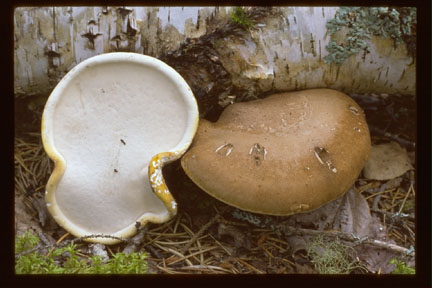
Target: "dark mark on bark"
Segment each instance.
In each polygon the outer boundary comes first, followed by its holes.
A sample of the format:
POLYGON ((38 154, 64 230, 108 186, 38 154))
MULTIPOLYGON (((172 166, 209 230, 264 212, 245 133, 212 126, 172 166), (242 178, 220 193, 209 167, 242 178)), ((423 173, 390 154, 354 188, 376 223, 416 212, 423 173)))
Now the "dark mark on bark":
POLYGON ((53 7, 53 38, 55 43, 56 41, 56 27, 55 20, 56 16, 55 11, 55 7, 53 7))
POLYGON ((380 80, 381 72, 383 71, 380 70, 377 78, 376 81, 380 80))
POLYGON ((404 69, 399 79, 399 81, 402 79, 405 73, 406 69, 404 69))
POLYGON ((300 45, 301 57, 301 58, 305 58, 304 57, 303 45, 301 41, 299 44, 300 45))
POLYGON ((313 38, 312 32, 311 34, 310 32, 311 41, 310 39, 312 53, 314 57, 316 57, 315 44, 314 46, 315 40, 313 38))

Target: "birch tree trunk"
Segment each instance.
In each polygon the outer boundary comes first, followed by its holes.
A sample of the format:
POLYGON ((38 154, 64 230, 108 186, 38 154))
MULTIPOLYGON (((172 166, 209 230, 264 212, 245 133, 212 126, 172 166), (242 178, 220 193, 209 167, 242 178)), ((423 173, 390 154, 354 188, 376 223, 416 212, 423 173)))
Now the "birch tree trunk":
POLYGON ((342 30, 330 36, 326 23, 335 17, 338 7, 304 7, 246 8, 247 16, 254 21, 253 27, 243 28, 232 21, 233 7, 23 7, 15 9, 14 18, 14 69, 14 89, 16 97, 34 95, 48 95, 65 74, 82 60, 99 54, 118 51, 129 51, 157 57, 175 68, 188 82, 199 102, 202 114, 217 106, 223 106, 230 101, 243 100, 267 93, 322 87, 337 89, 349 93, 381 93, 415 95, 416 59, 408 51, 406 44, 394 45, 393 39, 373 36, 367 41, 368 53, 359 53, 348 58, 340 65, 327 63, 324 59, 329 53, 326 48, 332 40, 341 41, 346 37, 346 31, 342 30))

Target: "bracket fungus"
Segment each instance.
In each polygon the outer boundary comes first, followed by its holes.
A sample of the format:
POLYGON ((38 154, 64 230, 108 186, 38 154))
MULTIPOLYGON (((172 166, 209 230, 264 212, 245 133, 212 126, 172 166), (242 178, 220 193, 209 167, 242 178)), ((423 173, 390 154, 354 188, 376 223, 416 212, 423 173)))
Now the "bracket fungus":
POLYGON ((339 197, 353 185, 368 158, 371 144, 369 130, 362 110, 350 97, 338 91, 327 89, 312 89, 296 92, 274 94, 264 99, 234 104, 225 109, 216 123, 200 120, 198 130, 190 149, 182 158, 181 163, 186 174, 202 189, 219 200, 236 207, 251 212, 274 215, 287 215, 314 210, 326 203, 339 197))
POLYGON ((86 241, 113 244, 119 241, 116 237, 129 237, 136 233, 136 223, 143 225, 148 221, 158 223, 166 221, 176 214, 176 203, 165 184, 162 174, 162 166, 181 157, 192 141, 198 126, 198 107, 192 92, 186 82, 174 69, 157 59, 139 54, 119 52, 104 54, 85 60, 71 70, 58 84, 52 92, 46 104, 42 119, 42 137, 44 148, 49 157, 55 161, 55 168, 46 186, 46 201, 48 209, 58 224, 77 237, 96 235, 86 241))

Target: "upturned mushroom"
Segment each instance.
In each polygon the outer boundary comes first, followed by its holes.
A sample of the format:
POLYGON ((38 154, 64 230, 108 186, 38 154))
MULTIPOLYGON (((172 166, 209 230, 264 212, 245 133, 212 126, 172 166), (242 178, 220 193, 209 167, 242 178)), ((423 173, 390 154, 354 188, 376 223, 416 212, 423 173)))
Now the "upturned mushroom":
POLYGON ((48 209, 58 224, 77 237, 98 235, 87 239, 87 241, 109 244, 118 243, 117 237, 129 237, 136 233, 136 221, 143 225, 147 222, 161 223, 171 218, 177 211, 176 204, 165 183, 161 172, 164 164, 179 158, 189 146, 198 126, 198 111, 197 104, 192 92, 182 77, 173 69, 164 63, 154 58, 134 53, 111 53, 93 57, 82 62, 70 71, 58 84, 48 99, 43 113, 42 126, 42 139, 45 150, 49 157, 55 161, 55 167, 46 187, 46 201, 48 209))
POLYGON ((200 120, 198 130, 190 149, 182 158, 181 165, 188 176, 202 189, 216 198, 228 204, 247 211, 273 215, 287 215, 314 210, 326 203, 339 197, 353 185, 368 158, 371 143, 368 127, 362 110, 350 97, 338 91, 327 89, 313 89, 296 92, 275 94, 264 99, 234 104, 226 108, 216 123, 200 120))

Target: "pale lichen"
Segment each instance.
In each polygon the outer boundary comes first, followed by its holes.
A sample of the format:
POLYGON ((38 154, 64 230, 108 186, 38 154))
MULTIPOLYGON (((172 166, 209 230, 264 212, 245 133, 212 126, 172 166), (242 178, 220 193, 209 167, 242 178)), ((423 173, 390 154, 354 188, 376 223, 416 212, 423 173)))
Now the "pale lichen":
POLYGON ((320 274, 347 274, 352 273, 355 269, 362 268, 362 266, 356 255, 354 248, 345 244, 338 238, 330 241, 323 238, 323 236, 318 236, 310 239, 307 243, 306 249, 307 255, 311 260, 314 265, 315 270, 320 274))
POLYGON ((325 62, 330 63, 341 64, 349 57, 358 53, 363 50, 368 54, 368 41, 372 35, 385 38, 389 37, 393 39, 396 46, 404 42, 407 44, 409 53, 415 54, 415 27, 417 23, 416 16, 416 8, 412 7, 395 8, 381 7, 343 7, 337 10, 334 19, 329 20, 326 26, 330 35, 333 35, 344 27, 348 29, 344 43, 339 43, 333 38, 326 47, 330 54, 323 58, 325 62))

